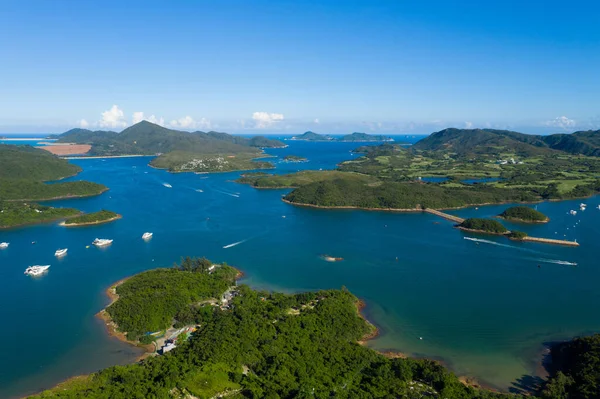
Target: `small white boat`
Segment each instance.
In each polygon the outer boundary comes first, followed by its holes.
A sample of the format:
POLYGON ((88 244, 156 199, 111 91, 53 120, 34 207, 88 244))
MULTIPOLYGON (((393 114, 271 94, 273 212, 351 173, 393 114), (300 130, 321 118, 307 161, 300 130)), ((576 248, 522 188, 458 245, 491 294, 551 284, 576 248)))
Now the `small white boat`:
POLYGON ((163 186, 168 188, 172 188, 172 185, 168 183, 163 183, 163 186))
POLYGON ((49 269, 50 265, 41 266, 37 265, 33 266, 29 266, 25 271, 24 274, 31 276, 38 276, 44 273, 49 269))
POLYGON ((153 234, 152 232, 146 232, 142 235, 142 239, 144 240, 148 240, 152 238, 153 234))
POLYGON ((578 212, 574 210, 570 210, 569 213, 572 215, 576 215, 577 213, 578 212))
POLYGON ((101 239, 97 238, 91 243, 94 245, 100 247, 106 246, 112 244, 113 240, 111 239, 101 239))
POLYGON ((1 243, 0 244, 0 249, 4 249, 8 248, 9 244, 8 242, 3 242, 1 243))
POLYGON ((69 249, 65 248, 63 249, 58 249, 55 253, 54 255, 57 257, 61 257, 66 255, 68 250, 69 249))

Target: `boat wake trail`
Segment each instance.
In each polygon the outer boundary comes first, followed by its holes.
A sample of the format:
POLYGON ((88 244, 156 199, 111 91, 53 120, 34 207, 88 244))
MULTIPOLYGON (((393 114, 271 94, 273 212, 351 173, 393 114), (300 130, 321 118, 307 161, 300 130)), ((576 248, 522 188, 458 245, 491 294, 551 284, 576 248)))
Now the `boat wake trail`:
POLYGON ((234 197, 238 198, 241 196, 238 194, 230 193, 216 189, 213 190, 216 191, 220 193, 234 197))
POLYGON ((223 246, 222 248, 225 249, 233 247, 243 243, 247 241, 248 239, 240 241, 234 243, 223 246))
POLYGON ((530 249, 526 248, 519 247, 511 245, 504 244, 489 240, 470 237, 462 237, 466 240, 467 240, 479 243, 483 243, 502 247, 514 249, 520 251, 538 254, 545 255, 550 255, 550 254, 543 252, 530 249))
POLYGON ((561 260, 547 259, 543 258, 540 258, 536 259, 531 259, 533 260, 546 263, 551 263, 555 264, 573 266, 577 266, 577 263, 573 262, 565 261, 561 260))

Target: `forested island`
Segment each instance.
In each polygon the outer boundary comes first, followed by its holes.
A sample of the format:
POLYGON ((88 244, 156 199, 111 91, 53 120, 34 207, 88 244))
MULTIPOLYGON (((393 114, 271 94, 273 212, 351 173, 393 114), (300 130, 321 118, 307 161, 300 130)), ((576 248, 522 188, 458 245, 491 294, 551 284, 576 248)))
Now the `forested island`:
POLYGON ((387 136, 379 135, 371 135, 364 133, 356 132, 342 136, 343 137, 338 138, 328 135, 319 134, 311 131, 307 131, 301 135, 293 136, 291 140, 308 141, 329 141, 352 142, 380 142, 393 141, 395 140, 387 136))
POLYGON ((307 162, 308 160, 307 158, 294 155, 286 155, 288 156, 284 156, 283 159, 286 162, 297 162, 295 163, 302 162, 307 162))
POLYGON ((105 310, 130 340, 149 342, 159 338, 157 333, 169 327, 196 326, 192 335, 179 336, 173 349, 161 356, 151 356, 135 364, 111 367, 89 375, 70 380, 31 398, 76 398, 80 397, 122 399, 138 398, 208 398, 222 396, 234 398, 397 398, 480 399, 493 398, 588 399, 597 398, 599 393, 597 362, 600 357, 600 335, 592 336, 554 345, 551 350, 552 368, 549 380, 540 384, 529 396, 498 393, 466 385, 436 361, 383 355, 358 343, 363 337, 372 335, 373 327, 359 314, 359 300, 346 289, 287 294, 254 290, 244 285, 234 285, 238 270, 203 259, 186 258, 172 268, 151 270, 132 277, 115 286, 116 300, 105 310))
POLYGON ((528 223, 545 223, 549 221, 548 217, 542 213, 532 208, 525 206, 514 206, 516 207, 511 207, 502 212, 498 217, 508 220, 521 222, 528 223))
POLYGON ((0 227, 5 228, 47 222, 65 218, 79 214, 78 210, 70 208, 57 208, 42 206, 31 201, 40 201, 84 197, 98 195, 109 189, 103 185, 86 181, 58 182, 49 185, 45 181, 58 180, 80 173, 81 168, 45 151, 30 146, 0 145, 0 227))
POLYGON ((68 227, 73 227, 91 225, 101 224, 108 223, 112 221, 120 219, 122 216, 114 212, 106 210, 102 210, 97 212, 89 213, 69 218, 61 224, 68 227))
POLYGON ((458 225, 457 226, 458 228, 469 231, 474 232, 489 234, 503 235, 509 233, 508 229, 502 225, 502 224, 495 220, 479 218, 468 218, 458 225))

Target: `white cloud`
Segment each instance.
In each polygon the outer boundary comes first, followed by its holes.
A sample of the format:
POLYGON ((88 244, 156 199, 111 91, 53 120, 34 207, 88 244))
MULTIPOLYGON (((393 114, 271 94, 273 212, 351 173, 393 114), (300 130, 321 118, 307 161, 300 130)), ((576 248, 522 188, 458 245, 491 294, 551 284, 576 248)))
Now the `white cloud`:
POLYGON ((255 128, 261 129, 262 128, 266 128, 276 123, 284 120, 284 116, 283 114, 263 112, 254 112, 251 119, 255 120, 255 128))
POLYGON ((80 127, 84 129, 87 129, 90 125, 88 121, 84 119, 82 119, 77 122, 80 127))
POLYGON ((563 128, 561 129, 566 130, 567 130, 576 126, 577 122, 576 121, 565 116, 561 116, 559 117, 555 117, 557 118, 545 122, 544 125, 551 127, 563 128))
POLYGON ((315 124, 319 124, 320 123, 319 118, 315 118, 314 121, 315 124))
POLYGON ((165 123, 164 118, 158 118, 154 115, 147 117, 144 116, 144 112, 138 111, 140 112, 134 112, 133 115, 132 120, 132 124, 135 124, 145 120, 149 122, 163 126, 165 125, 165 123))
POLYGON ((466 121, 464 124, 466 129, 471 129, 473 127, 473 123, 469 121, 466 121))
POLYGON ((191 116, 186 116, 170 122, 170 126, 174 128, 187 129, 211 129, 211 121, 205 118, 202 118, 198 121, 194 120, 191 116))
POLYGON ((113 105, 110 109, 102 113, 102 119, 98 123, 99 127, 118 128, 123 128, 127 126, 127 123, 124 116, 124 112, 116 105, 113 105))

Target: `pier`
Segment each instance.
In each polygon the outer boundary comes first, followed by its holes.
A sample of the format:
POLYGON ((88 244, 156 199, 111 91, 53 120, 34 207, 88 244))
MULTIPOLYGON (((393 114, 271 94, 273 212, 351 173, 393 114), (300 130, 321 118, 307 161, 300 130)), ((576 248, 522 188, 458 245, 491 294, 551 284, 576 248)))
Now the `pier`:
MULTIPOLYGON (((527 236, 521 239, 521 241, 528 242, 533 242, 549 244, 577 247, 581 245, 575 241, 562 240, 556 239, 540 238, 527 236)), ((427 208, 422 210, 427 213, 432 214, 457 223, 459 224, 466 220, 457 216, 445 213, 437 210, 427 208)))
POLYGON ((461 224, 465 219, 461 218, 457 216, 445 213, 437 210, 426 208, 423 211, 427 213, 442 217, 443 218, 461 224))
POLYGON ((522 241, 536 242, 543 243, 559 245, 571 246, 575 246, 576 247, 581 245, 578 242, 574 241, 563 240, 553 239, 542 238, 532 237, 527 236, 522 239, 522 241))

